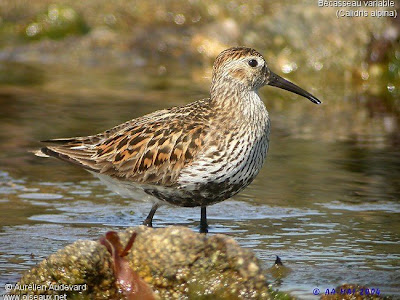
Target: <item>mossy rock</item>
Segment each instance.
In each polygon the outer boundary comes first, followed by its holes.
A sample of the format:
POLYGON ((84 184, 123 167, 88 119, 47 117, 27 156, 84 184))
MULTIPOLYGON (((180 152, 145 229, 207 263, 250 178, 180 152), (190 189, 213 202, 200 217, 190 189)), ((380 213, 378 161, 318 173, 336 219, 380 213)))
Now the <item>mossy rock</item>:
MULTIPOLYGON (((258 260, 250 250, 241 248, 236 241, 229 237, 220 234, 208 236, 196 233, 187 228, 175 226, 164 228, 155 229, 139 226, 118 234, 122 245, 126 245, 132 234, 136 232, 136 239, 128 254, 124 257, 129 263, 130 268, 146 282, 154 292, 156 298, 163 299, 289 299, 287 295, 271 292, 258 260)), ((24 274, 18 284, 33 284, 50 286, 50 284, 85 285, 86 289, 79 292, 70 291, 62 292, 47 289, 28 291, 33 294, 49 294, 66 293, 68 298, 121 299, 125 297, 117 287, 114 273, 112 257, 103 245, 97 241, 77 241, 52 255, 24 274)))

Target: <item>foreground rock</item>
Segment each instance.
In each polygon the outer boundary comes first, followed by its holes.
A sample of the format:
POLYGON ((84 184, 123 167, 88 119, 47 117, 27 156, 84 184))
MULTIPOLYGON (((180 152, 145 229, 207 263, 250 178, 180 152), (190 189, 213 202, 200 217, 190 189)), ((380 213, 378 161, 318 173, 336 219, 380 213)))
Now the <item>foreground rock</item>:
MULTIPOLYGON (((223 235, 208 236, 195 233, 189 229, 175 226, 166 228, 152 229, 140 226, 118 234, 122 245, 126 245, 136 231, 136 238, 131 248, 123 255, 130 268, 129 272, 133 273, 147 284, 154 293, 151 297, 162 299, 200 299, 269 299, 275 297, 269 289, 257 259, 250 250, 243 249, 232 239, 223 235)), ((99 241, 77 241, 45 259, 36 267, 25 273, 18 284, 22 285, 44 285, 45 288, 28 291, 14 291, 14 293, 49 294, 65 294, 69 297, 76 294, 96 299, 122 299, 127 297, 115 278, 123 278, 125 270, 118 270, 119 274, 115 274, 115 267, 116 263, 106 248, 99 241), (80 291, 53 290, 64 285, 80 287, 80 291)), ((131 299, 141 299, 136 295, 133 291, 131 299)))

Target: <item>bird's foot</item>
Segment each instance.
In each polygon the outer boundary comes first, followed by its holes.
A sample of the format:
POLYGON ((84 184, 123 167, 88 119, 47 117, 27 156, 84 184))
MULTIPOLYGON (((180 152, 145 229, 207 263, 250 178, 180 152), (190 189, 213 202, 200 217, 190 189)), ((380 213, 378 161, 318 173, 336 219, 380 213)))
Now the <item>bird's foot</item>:
POLYGON ((143 222, 142 224, 148 227, 152 228, 153 227, 152 224, 152 219, 150 219, 146 218, 143 222))
POLYGON ((206 206, 202 206, 201 209, 201 215, 200 224, 200 228, 199 232, 202 233, 208 233, 208 227, 206 213, 206 206))
POLYGON ((206 233, 204 234, 208 233, 208 224, 200 224, 199 233, 206 233))

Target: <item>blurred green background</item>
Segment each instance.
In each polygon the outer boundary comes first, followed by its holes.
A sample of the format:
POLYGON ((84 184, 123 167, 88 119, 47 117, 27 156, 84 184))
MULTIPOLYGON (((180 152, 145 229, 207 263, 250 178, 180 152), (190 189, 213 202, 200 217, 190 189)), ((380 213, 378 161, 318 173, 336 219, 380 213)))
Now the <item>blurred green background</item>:
MULTIPOLYGON (((260 92, 272 118, 271 141, 267 163, 253 184, 233 200, 209 207, 210 231, 233 234, 243 246, 252 248, 268 267, 278 254, 294 271, 287 278, 276 280, 275 285, 307 300, 313 288, 332 288, 344 281, 370 284, 391 295, 399 292, 400 239, 400 18, 353 17, 336 18, 337 8, 318 7, 318 1, 158 0, 139 1, 107 0, 76 1, 72 0, 2 0, 0 5, 0 220, 0 282, 16 281, 21 271, 30 267, 52 252, 79 238, 94 238, 111 228, 138 225, 148 211, 148 206, 110 194, 85 172, 57 161, 37 158, 27 151, 40 147, 39 139, 93 134, 130 119, 166 107, 185 104, 208 96, 213 61, 221 50, 238 45, 253 47, 263 54, 272 70, 301 86, 323 101, 323 105, 317 106, 298 96, 270 87, 263 88, 260 92)), ((195 209, 162 208, 154 221, 159 226, 175 224, 196 227, 199 212, 195 209)), ((396 8, 378 8, 398 11, 400 3, 395 0, 396 8)), ((376 9, 363 7, 352 9, 371 11, 376 9)))
MULTIPOLYGON (((145 84, 146 88, 167 89, 182 84, 184 88, 197 88, 206 94, 213 60, 220 51, 233 45, 244 45, 255 48, 264 54, 272 69, 307 88, 325 101, 324 115, 311 115, 306 118, 311 128, 319 128, 317 134, 328 140, 359 139, 379 135, 376 142, 399 143, 400 75, 399 18, 381 17, 360 17, 336 18, 336 8, 318 7, 317 1, 179 1, 173 0, 155 1, 108 1, 104 0, 84 1, 15 0, 0 2, 0 51, 1 67, 0 82, 3 93, 11 86, 18 85, 24 91, 31 91, 36 88, 57 93, 81 89, 82 77, 94 84, 88 88, 100 93, 99 88, 113 89, 115 85, 107 79, 103 83, 101 75, 113 75, 117 81, 138 69, 144 75, 134 79, 133 84, 145 84), (66 71, 77 76, 66 76, 66 71)), ((305 106, 288 109, 292 111, 290 128, 295 131, 311 131, 307 127, 299 129, 297 125, 310 110, 305 106)), ((271 109, 287 109, 284 102, 267 103, 271 109)), ((383 8, 387 10, 397 9, 400 2, 396 1, 397 8, 383 8)))

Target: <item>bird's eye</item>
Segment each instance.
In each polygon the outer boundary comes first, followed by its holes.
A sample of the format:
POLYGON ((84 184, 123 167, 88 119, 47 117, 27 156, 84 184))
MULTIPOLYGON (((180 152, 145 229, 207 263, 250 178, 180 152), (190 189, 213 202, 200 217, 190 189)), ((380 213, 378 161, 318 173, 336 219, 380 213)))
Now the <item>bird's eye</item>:
POLYGON ((258 64, 257 60, 253 59, 252 59, 248 61, 249 66, 254 67, 256 67, 258 64))

